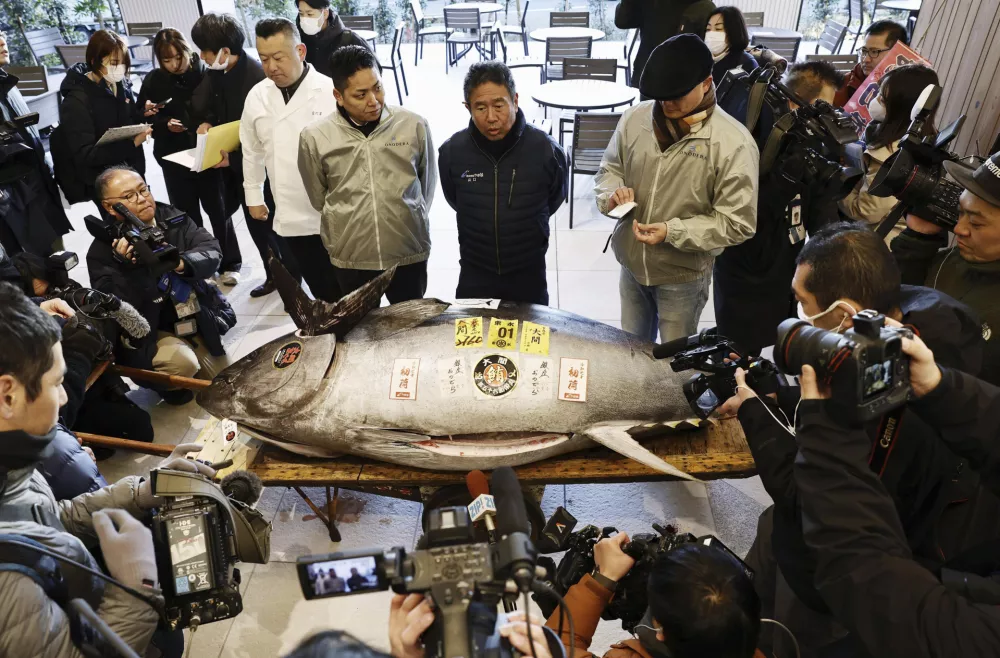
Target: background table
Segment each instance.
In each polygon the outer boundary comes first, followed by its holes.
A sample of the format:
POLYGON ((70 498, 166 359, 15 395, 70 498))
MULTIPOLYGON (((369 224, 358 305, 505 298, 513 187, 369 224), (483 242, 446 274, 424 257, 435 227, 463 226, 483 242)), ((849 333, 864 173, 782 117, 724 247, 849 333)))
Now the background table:
POLYGON ((360 29, 356 29, 351 31, 361 38, 366 41, 374 42, 378 36, 378 32, 371 30, 360 29))
POLYGON ((581 110, 613 109, 618 106, 633 104, 640 94, 637 89, 613 82, 598 80, 560 80, 546 83, 535 90, 531 98, 543 106, 561 109, 581 110))
POLYGON ((533 40, 545 42, 548 38, 556 37, 561 38, 581 38, 590 37, 594 40, 600 40, 605 38, 605 34, 603 31, 591 28, 573 27, 551 27, 547 28, 540 28, 532 31, 529 36, 533 40))
POLYGON ((127 46, 130 49, 147 46, 150 42, 149 37, 143 36, 137 36, 125 35, 127 46))
POLYGON ((755 36, 787 38, 802 38, 802 34, 796 31, 788 29, 762 26, 748 27, 748 31, 751 37, 755 36))
POLYGON ((481 14, 492 13, 496 13, 504 10, 504 6, 498 3, 478 2, 465 2, 463 3, 456 3, 444 6, 448 9, 463 9, 478 8, 481 14))
POLYGON ((921 7, 922 1, 920 0, 887 0, 879 4, 879 8, 907 11, 914 15, 918 13, 921 7))

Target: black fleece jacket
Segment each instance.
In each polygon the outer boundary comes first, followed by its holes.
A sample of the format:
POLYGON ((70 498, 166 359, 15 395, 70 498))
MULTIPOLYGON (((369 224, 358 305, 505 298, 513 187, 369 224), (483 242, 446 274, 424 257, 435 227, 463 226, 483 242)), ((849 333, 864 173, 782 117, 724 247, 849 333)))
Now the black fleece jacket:
POLYGON ((196 132, 198 125, 194 123, 191 111, 192 99, 195 89, 201 84, 208 70, 197 54, 192 54, 190 68, 182 75, 172 74, 162 68, 155 69, 144 79, 139 95, 139 107, 145 107, 146 100, 158 103, 169 100, 171 101, 156 114, 146 120, 153 125, 154 153, 158 158, 174 153, 192 148, 196 145, 196 132), (166 126, 171 119, 177 119, 188 129, 181 133, 171 132, 166 126))
POLYGON ((355 45, 371 50, 371 45, 351 30, 346 28, 339 16, 331 15, 327 27, 315 35, 310 36, 302 32, 300 21, 296 19, 303 44, 307 46, 306 61, 318 71, 327 77, 331 77, 330 58, 336 50, 344 46, 355 45))

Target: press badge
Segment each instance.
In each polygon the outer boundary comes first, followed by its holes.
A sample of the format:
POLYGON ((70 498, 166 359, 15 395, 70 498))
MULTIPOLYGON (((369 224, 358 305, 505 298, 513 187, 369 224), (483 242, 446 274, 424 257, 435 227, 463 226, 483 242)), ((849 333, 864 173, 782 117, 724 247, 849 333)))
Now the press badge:
POLYGON ((789 233, 789 237, 791 244, 796 244, 804 240, 806 235, 805 229, 802 222, 802 210, 801 195, 797 194, 788 205, 787 210, 790 222, 789 233))
POLYGON ((183 319, 175 323, 175 328, 174 332, 177 337, 184 337, 196 334, 197 332, 197 323, 196 319, 192 317, 183 319))
POLYGON ((185 318, 196 315, 200 310, 200 304, 194 291, 192 290, 187 300, 182 303, 175 303, 175 308, 178 318, 185 318))

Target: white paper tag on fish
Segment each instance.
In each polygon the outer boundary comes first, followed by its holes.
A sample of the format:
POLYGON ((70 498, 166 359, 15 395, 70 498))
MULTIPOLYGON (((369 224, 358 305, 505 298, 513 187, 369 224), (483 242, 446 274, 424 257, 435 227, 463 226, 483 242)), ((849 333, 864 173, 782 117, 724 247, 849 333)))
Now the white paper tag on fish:
POLYGON ((389 397, 393 400, 413 401, 417 400, 417 389, 420 358, 404 358, 394 360, 389 397))
POLYGON ((524 371, 520 389, 520 395, 523 400, 551 400, 554 395, 556 379, 556 363, 554 359, 546 357, 522 357, 524 371))
POLYGON ((587 385, 589 374, 589 361, 585 359, 561 358, 559 373, 559 400, 575 402, 587 402, 587 385))
POLYGON ((218 425, 218 433, 224 444, 230 443, 236 439, 238 435, 237 423, 235 421, 228 419, 222 419, 218 425))
POLYGON ((501 302, 503 300, 497 299, 473 299, 456 299, 454 306, 470 309, 485 309, 496 310, 501 302))
POLYGON ((439 385, 442 399, 447 400, 453 400, 467 397, 469 392, 468 374, 469 368, 464 357, 455 357, 438 360, 437 364, 439 385))

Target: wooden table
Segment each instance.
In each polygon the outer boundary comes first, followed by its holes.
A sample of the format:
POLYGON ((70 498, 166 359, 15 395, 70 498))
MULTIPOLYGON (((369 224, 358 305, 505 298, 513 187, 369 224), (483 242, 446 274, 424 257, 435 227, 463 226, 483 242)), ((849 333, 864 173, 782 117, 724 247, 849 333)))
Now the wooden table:
POLYGON ((557 80, 542 85, 532 92, 532 99, 545 107, 583 111, 615 108, 624 105, 631 105, 638 98, 639 92, 635 88, 604 80, 595 80, 579 79, 577 80, 557 80))
MULTIPOLYGON (((286 486, 294 488, 330 530, 331 541, 340 541, 340 536, 335 524, 337 494, 342 489, 422 502, 443 487, 451 485, 465 486, 465 472, 431 471, 393 465, 360 457, 346 456, 335 459, 314 459, 294 455, 272 446, 264 446, 248 467, 268 486, 286 486), (307 497, 301 487, 326 487, 326 513, 307 497)), ((729 418, 702 430, 669 435, 642 441, 645 446, 680 469, 701 480, 750 477, 755 474, 755 466, 738 421, 729 418)), ((520 483, 527 487, 552 484, 577 484, 674 480, 674 478, 603 448, 596 448, 515 468, 520 483)))
POLYGON ((606 35, 603 31, 596 29, 590 28, 565 26, 563 27, 557 27, 539 28, 531 31, 529 35, 532 40, 541 41, 543 42, 550 38, 582 38, 591 37, 594 41, 604 39, 606 35))

